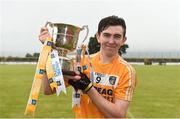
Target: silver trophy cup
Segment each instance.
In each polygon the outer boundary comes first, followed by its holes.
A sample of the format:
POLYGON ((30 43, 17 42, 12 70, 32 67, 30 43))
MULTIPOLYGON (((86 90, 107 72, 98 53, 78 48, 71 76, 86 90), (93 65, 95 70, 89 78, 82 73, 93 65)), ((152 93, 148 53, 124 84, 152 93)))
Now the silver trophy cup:
MULTIPOLYGON (((61 23, 57 23, 47 22, 46 25, 48 27, 51 37, 52 35, 53 40, 53 44, 52 48, 57 50, 58 51, 59 59, 61 63, 62 67, 62 70, 64 70, 68 71, 73 70, 73 66, 74 66, 73 62, 73 58, 71 56, 71 58, 66 55, 69 53, 75 51, 78 43, 79 37, 79 35, 81 31, 86 29, 86 34, 83 40, 82 39, 82 44, 86 39, 89 31, 88 26, 84 26, 80 27, 68 24, 61 23)), ((75 59, 75 56, 74 57, 75 59)))

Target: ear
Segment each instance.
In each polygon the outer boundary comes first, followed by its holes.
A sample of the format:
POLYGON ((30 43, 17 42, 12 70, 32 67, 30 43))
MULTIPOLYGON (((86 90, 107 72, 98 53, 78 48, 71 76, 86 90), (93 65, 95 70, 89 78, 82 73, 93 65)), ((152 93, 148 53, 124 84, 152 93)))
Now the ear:
POLYGON ((122 44, 124 45, 127 39, 126 35, 125 37, 124 37, 122 42, 124 42, 122 44))
POLYGON ((99 36, 100 38, 100 36, 97 32, 96 34, 96 38, 98 42, 99 44, 100 42, 99 36))

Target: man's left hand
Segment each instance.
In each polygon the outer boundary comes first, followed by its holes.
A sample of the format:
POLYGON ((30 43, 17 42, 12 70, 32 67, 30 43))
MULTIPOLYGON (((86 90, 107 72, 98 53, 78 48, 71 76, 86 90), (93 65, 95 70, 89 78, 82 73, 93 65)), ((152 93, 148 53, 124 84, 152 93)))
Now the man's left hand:
POLYGON ((87 76, 85 75, 87 74, 80 73, 79 76, 82 77, 78 80, 69 79, 68 83, 74 87, 75 89, 79 89, 83 91, 88 92, 93 86, 91 82, 87 76))

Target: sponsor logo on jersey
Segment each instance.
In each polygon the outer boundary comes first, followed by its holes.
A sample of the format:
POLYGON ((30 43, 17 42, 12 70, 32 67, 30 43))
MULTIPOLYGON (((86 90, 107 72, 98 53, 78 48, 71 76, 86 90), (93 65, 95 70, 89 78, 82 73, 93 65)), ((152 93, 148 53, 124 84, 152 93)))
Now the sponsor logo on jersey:
POLYGON ((99 93, 100 94, 106 99, 111 102, 113 102, 114 101, 114 97, 113 92, 114 94, 114 89, 117 85, 119 80, 119 77, 115 75, 111 75, 100 73, 95 72, 94 75, 94 77, 95 81, 94 79, 95 86, 94 86, 99 93))
POLYGON ((116 87, 119 80, 119 77, 115 75, 111 75, 99 73, 95 72, 94 75, 94 80, 95 78, 94 83, 99 84, 106 86, 112 86, 116 87))
POLYGON ((109 78, 109 82, 111 85, 115 85, 116 79, 116 77, 114 76, 110 76, 109 78))

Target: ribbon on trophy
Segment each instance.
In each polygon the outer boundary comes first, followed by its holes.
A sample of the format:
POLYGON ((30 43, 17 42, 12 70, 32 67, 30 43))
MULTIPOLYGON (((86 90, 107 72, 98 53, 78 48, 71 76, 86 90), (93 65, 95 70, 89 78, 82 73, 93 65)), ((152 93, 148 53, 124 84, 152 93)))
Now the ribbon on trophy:
POLYGON ((50 52, 51 52, 51 48, 52 44, 53 43, 51 38, 47 38, 45 41, 40 54, 37 65, 35 74, 31 90, 27 104, 25 112, 25 115, 29 114, 29 113, 33 115, 34 117, 34 113, 37 105, 37 102, 40 90, 42 82, 43 76, 44 75, 46 71, 45 71, 47 59, 50 52))
MULTIPOLYGON (((77 112, 79 110, 80 106, 81 92, 82 94, 81 90, 77 90, 73 88, 72 97, 72 108, 74 112, 77 112)), ((76 70, 79 70, 77 71, 82 72, 81 60, 81 56, 82 50, 79 46, 76 50, 76 70)))
MULTIPOLYGON (((90 79, 92 83, 94 80, 94 76, 93 69, 89 53, 88 49, 83 43, 80 48, 79 46, 76 50, 76 66, 77 70, 86 74, 89 72, 86 72, 87 67, 88 68, 86 63, 85 65, 85 53, 87 53, 87 56, 89 57, 87 57, 90 68, 90 79), (82 59, 81 57, 82 55, 82 59)), ((80 108, 80 103, 81 95, 82 91, 81 90, 77 90, 73 89, 72 96, 72 108, 74 112, 78 112, 81 107, 80 108)))
POLYGON ((37 104, 37 102, 40 90, 42 84, 43 76, 46 72, 47 74, 48 79, 51 89, 52 90, 56 89, 56 95, 58 96, 62 90, 66 95, 66 90, 64 80, 63 78, 61 64, 60 64, 57 50, 52 49, 51 47, 53 42, 52 43, 51 38, 47 38, 47 39, 44 44, 38 60, 36 71, 33 82, 29 98, 27 104, 25 112, 25 115, 30 114, 35 115, 35 111, 37 104))
MULTIPOLYGON (((53 49, 51 53, 50 52, 51 61, 52 59, 51 63, 53 64, 51 64, 53 69, 54 75, 55 76, 51 77, 54 83, 55 84, 57 85, 55 87, 57 96, 59 95, 62 90, 66 95, 66 89, 63 76, 62 71, 62 63, 60 64, 58 53, 58 51, 54 49, 53 49)), ((52 81, 48 82, 51 84, 52 81)), ((48 67, 47 68, 48 70, 48 67)))

